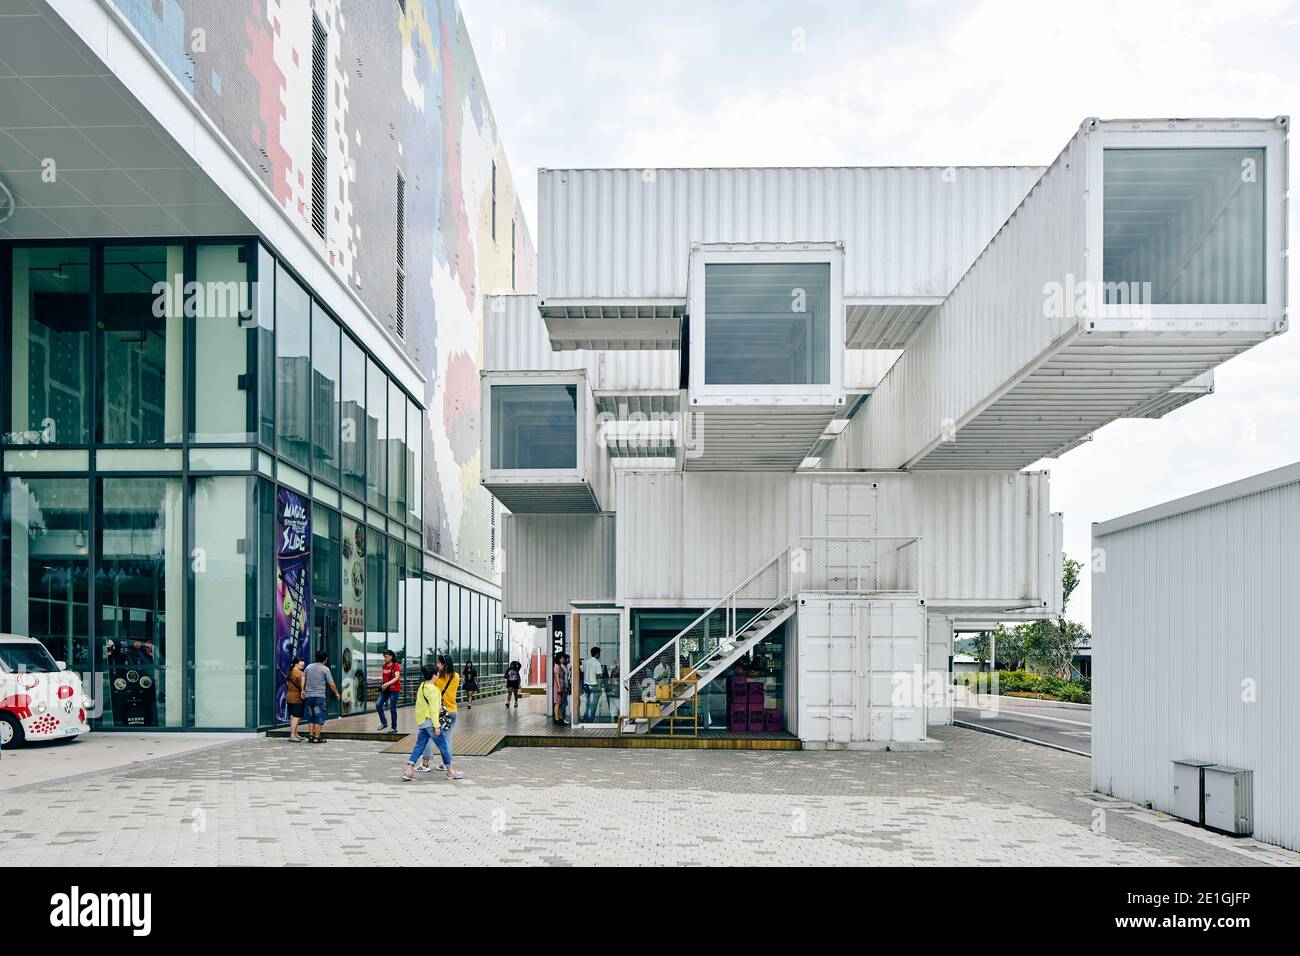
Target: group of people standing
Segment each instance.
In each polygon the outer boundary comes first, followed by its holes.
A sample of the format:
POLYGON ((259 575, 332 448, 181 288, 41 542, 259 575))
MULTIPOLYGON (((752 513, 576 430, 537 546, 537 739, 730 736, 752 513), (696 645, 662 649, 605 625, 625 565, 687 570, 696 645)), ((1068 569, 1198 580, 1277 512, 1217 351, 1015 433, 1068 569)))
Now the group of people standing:
MULTIPOLYGON (((425 664, 421 669, 422 682, 415 695, 415 715, 418 735, 402 779, 411 781, 414 772, 432 772, 431 755, 435 747, 441 756, 441 769, 451 779, 463 779, 463 774, 452 767, 451 736, 456 720, 460 679, 449 656, 440 655, 435 663, 425 664)), ((286 698, 290 726, 289 741, 322 744, 328 694, 341 699, 328 664, 328 652, 317 651, 313 664, 306 665, 301 658, 294 658, 286 675, 286 698), (299 726, 306 723, 308 736, 299 735, 299 726)), ((376 703, 380 731, 397 730, 397 706, 402 692, 402 669, 394 651, 384 650, 381 672, 380 693, 376 703)), ((474 673, 472 689, 478 691, 477 675, 470 662, 465 671, 474 673)), ((472 701, 472 693, 467 682, 467 697, 472 701)))
MULTIPOLYGON (((582 699, 579 720, 583 723, 595 722, 601 702, 608 698, 613 700, 613 687, 617 682, 617 668, 612 676, 601 658, 601 647, 593 646, 588 657, 582 661, 580 673, 582 699)), ((559 654, 553 668, 553 722, 557 724, 568 724, 570 720, 569 705, 573 690, 571 657, 567 654, 559 654)))

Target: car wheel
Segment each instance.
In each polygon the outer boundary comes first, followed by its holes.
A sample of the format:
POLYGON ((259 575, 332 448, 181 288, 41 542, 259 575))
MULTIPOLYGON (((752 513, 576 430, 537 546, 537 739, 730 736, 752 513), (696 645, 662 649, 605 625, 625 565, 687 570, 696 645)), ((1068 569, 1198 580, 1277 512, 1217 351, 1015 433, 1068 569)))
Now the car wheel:
POLYGON ((21 746, 25 741, 25 734, 19 721, 11 712, 0 712, 0 746, 7 747, 14 747, 21 746))

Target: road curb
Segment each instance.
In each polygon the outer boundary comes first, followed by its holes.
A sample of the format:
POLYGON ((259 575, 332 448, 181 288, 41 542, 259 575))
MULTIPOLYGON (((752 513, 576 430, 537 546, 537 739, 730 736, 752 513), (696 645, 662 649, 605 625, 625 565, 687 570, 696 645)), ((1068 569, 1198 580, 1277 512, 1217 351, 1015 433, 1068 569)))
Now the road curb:
POLYGON ((953 719, 953 726, 998 736, 1052 749, 1078 756, 1091 759, 1091 754, 1039 740, 959 720, 953 719))

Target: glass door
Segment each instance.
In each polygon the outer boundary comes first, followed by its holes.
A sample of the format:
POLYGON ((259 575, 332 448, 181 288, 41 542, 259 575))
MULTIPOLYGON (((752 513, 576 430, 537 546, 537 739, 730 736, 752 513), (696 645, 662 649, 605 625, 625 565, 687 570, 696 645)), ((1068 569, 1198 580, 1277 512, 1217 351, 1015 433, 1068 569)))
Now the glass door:
POLYGON ((591 726, 612 726, 616 724, 620 705, 620 683, 619 627, 620 617, 619 613, 601 612, 597 613, 580 613, 576 616, 573 695, 571 706, 576 717, 575 723, 591 726))
MULTIPOLYGON (((329 664, 337 687, 342 688, 342 613, 339 605, 321 602, 316 602, 314 606, 312 639, 311 644, 313 658, 317 650, 324 649, 329 653, 329 664)), ((339 701, 327 693, 327 717, 339 717, 339 701)))

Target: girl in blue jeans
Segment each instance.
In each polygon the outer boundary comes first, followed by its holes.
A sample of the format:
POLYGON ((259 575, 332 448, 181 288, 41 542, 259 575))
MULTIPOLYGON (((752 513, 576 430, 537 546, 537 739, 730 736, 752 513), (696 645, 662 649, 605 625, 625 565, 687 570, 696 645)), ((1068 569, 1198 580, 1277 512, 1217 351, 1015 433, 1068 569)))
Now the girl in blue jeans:
POLYGON ((431 768, 426 755, 422 764, 416 765, 424 753, 432 746, 436 745, 441 755, 449 779, 463 779, 463 774, 451 767, 452 757, 450 743, 451 730, 455 722, 454 699, 451 708, 447 708, 446 699, 449 690, 454 696, 456 686, 454 673, 448 661, 445 666, 449 675, 441 681, 437 679, 444 664, 444 658, 439 658, 439 667, 426 663, 421 670, 423 681, 416 693, 415 708, 415 718, 418 729, 417 739, 409 758, 403 776, 404 781, 413 780, 415 771, 429 772, 431 768), (440 715, 444 709, 448 710, 448 725, 444 730, 440 723, 440 715))

